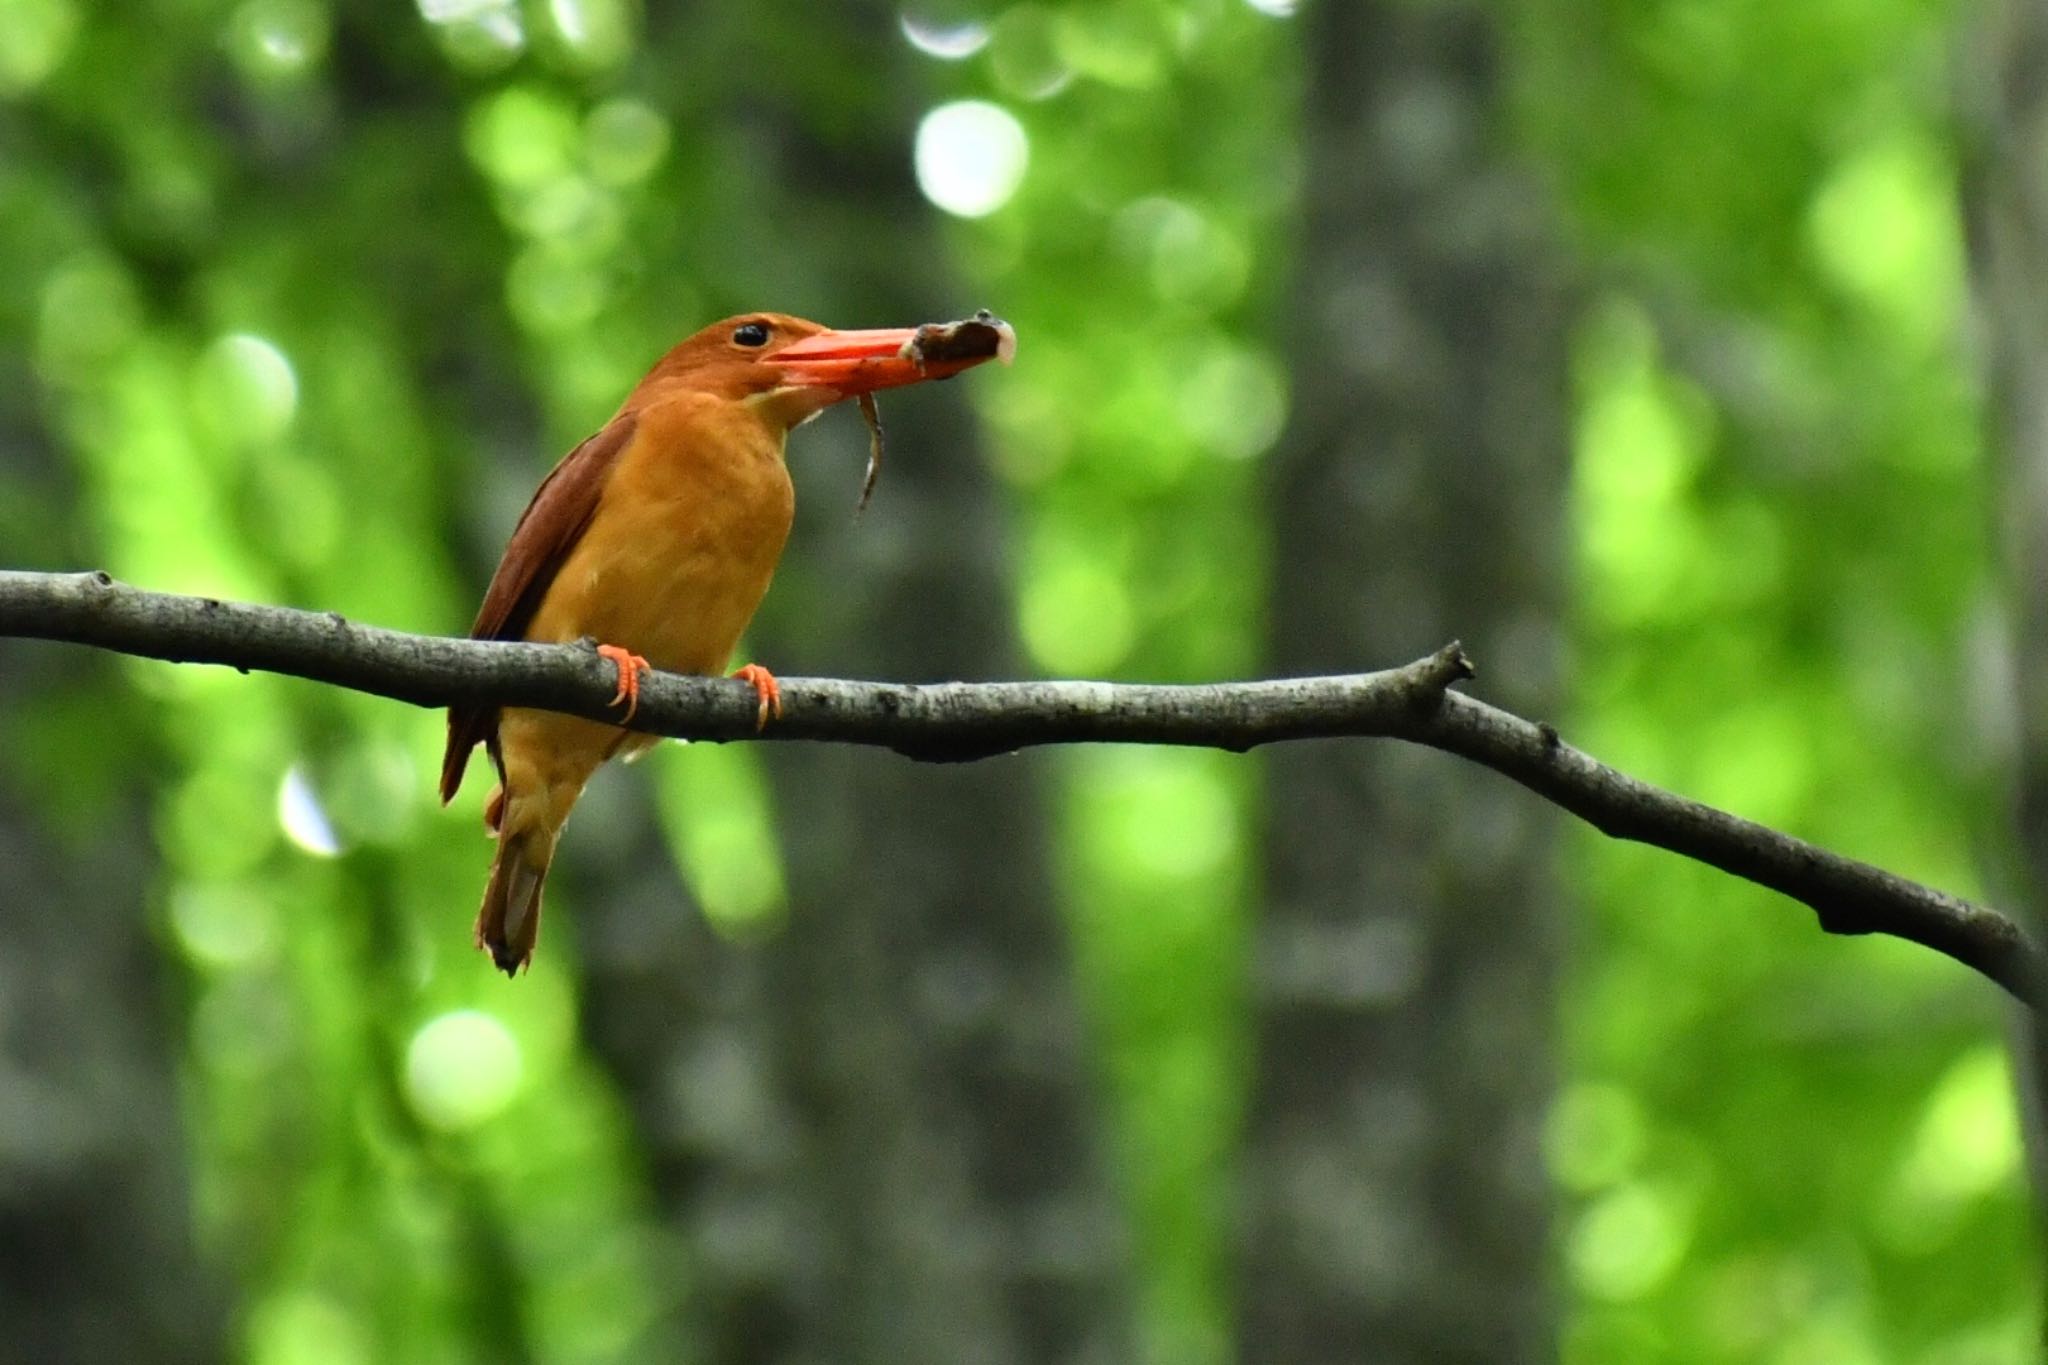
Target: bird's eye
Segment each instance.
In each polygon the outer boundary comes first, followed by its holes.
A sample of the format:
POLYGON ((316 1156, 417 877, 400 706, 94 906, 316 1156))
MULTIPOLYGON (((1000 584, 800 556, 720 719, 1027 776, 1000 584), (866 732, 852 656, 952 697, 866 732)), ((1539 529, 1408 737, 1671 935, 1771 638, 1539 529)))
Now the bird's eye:
POLYGON ((764 345, 768 342, 770 334, 769 329, 766 325, 751 321, 736 328, 732 338, 733 342, 743 347, 756 348, 764 345))

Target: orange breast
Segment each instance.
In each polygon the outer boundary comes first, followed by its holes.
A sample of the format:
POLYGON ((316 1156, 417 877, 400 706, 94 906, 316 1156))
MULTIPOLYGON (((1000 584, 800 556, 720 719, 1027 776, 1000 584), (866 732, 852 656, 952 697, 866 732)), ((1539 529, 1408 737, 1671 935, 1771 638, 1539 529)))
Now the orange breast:
POLYGON ((614 468, 587 529, 557 573, 526 635, 538 641, 566 641, 588 636, 641 653, 659 670, 719 674, 768 588, 792 523, 793 493, 783 459, 783 435, 744 404, 687 392, 643 407, 636 433, 614 468))

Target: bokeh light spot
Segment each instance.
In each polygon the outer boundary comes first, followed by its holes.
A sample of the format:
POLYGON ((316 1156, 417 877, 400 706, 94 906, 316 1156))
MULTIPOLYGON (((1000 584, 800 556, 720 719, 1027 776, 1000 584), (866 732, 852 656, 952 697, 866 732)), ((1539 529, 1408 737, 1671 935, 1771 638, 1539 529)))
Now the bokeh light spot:
POLYGON ((407 1048, 404 1081, 413 1106, 425 1121, 447 1132, 472 1128, 498 1115, 514 1100, 522 1084, 524 1068, 521 1047, 505 1024, 493 1014, 467 1008, 440 1015, 418 1029, 407 1048))
POLYGON ((422 17, 435 26, 449 56, 462 65, 482 70, 500 65, 522 49, 526 39, 516 0, 417 0, 422 17))
POLYGON ((21 95, 42 82, 67 55, 77 31, 79 19, 76 7, 67 0, 9 0, 0 6, 0 96, 21 95))
POLYGON ((624 224, 615 199, 584 176, 565 174, 516 197, 507 218, 527 236, 548 240, 554 247, 591 256, 605 256, 617 243, 624 224))
POLYGON ((1580 1217, 1570 1233, 1567 1257, 1575 1284, 1592 1296, 1615 1301, 1640 1298, 1667 1280, 1681 1260, 1691 1237, 1693 1218, 1689 1200, 1665 1185, 1646 1181, 1629 1184, 1594 1202, 1580 1217))
POLYGON ((473 22, 490 13, 511 7, 504 0, 418 0, 418 7, 422 15, 428 22, 438 25, 473 22))
POLYGON ((602 309, 607 290, 602 274, 568 254, 540 245, 523 250, 514 260, 507 277, 507 302, 522 326, 537 334, 569 332, 592 321, 602 309))
POLYGON ((1091 5, 1070 7, 1061 11, 1055 32, 1058 53, 1078 73, 1113 86, 1132 89, 1151 87, 1161 80, 1164 68, 1164 34, 1151 7, 1136 3, 1107 3, 1100 0, 1091 5))
POLYGON ((317 64, 325 55, 328 41, 327 12, 311 0, 248 0, 236 10, 231 22, 229 49, 239 68, 252 79, 261 80, 294 76, 317 64))
POLYGON ((180 884, 171 894, 169 907, 171 927, 187 958, 202 965, 223 969, 240 967, 268 960, 275 952, 279 937, 274 898, 252 887, 231 883, 180 884))
POLYGON ((1688 494, 1717 437, 1717 411, 1698 387, 1666 370, 1658 361, 1653 334, 1634 309, 1615 308, 1594 325, 1580 355, 1581 395, 1575 440, 1574 487, 1588 600, 1601 617, 1624 625, 1691 617, 1714 587, 1712 567, 1721 557, 1709 550, 1695 503, 1688 494))
POLYGON ((1944 336, 1961 309, 1963 292, 1962 248, 1953 165, 1926 139, 1894 137, 1859 151, 1838 167, 1814 199, 1808 218, 1808 235, 1816 260, 1840 288, 1884 317, 1915 342, 1929 344, 1944 336))
POLYGON ((548 13, 557 36, 581 64, 594 68, 614 66, 627 55, 632 46, 633 26, 630 12, 617 0, 549 0, 548 13))
POLYGON ((1026 3, 1013 6, 1000 17, 991 33, 990 69, 998 90, 1013 98, 1032 101, 1049 99, 1066 89, 1073 81, 1073 69, 1060 54, 1056 19, 1052 12, 1038 4, 1026 3))
POLYGON ((1640 1106, 1629 1092, 1618 1085, 1596 1082, 1579 1082, 1568 1087, 1553 1104, 1546 1123, 1545 1146, 1551 1170, 1567 1189, 1589 1191, 1615 1184, 1632 1173, 1643 1154, 1647 1126, 1640 1106))
POLYGON ((306 852, 322 857, 332 857, 341 853, 341 846, 323 807, 301 769, 295 765, 287 769, 280 783, 276 806, 279 825, 290 842, 306 852))
POLYGON ((1214 312, 1237 302, 1251 274, 1249 253, 1236 235, 1229 233, 1199 213, 1181 206, 1182 212, 1170 216, 1154 237, 1151 273, 1154 290, 1163 300, 1191 305, 1214 312))
POLYGON ((1019 596, 1020 629, 1033 658, 1048 672, 1068 676, 1100 676, 1112 670, 1130 652, 1134 633, 1134 611, 1126 586, 1104 559, 1077 553, 1061 554, 1027 574, 1019 596))
POLYGON ((140 331, 141 310, 133 280, 116 260, 96 254, 85 254, 66 259, 46 276, 41 293, 37 334, 38 368, 44 379, 90 381, 102 365, 131 343, 140 331))
POLYGON ((899 28, 906 41, 919 52, 941 60, 958 61, 974 55, 988 43, 990 35, 987 26, 972 19, 958 20, 930 14, 907 7, 899 12, 899 28))
POLYGON ((394 843, 404 838, 422 812, 422 774, 417 753, 398 740, 368 740, 348 750, 322 774, 326 809, 344 845, 361 841, 394 843))
POLYGON ((1028 139, 1019 121, 1005 109, 987 102, 969 100, 940 105, 927 113, 917 129, 914 154, 915 169, 921 191, 938 207, 957 216, 972 218, 988 215, 1009 201, 1022 181, 1028 161, 1028 139))
POLYGON ((1961 1056, 1945 1073, 1929 1095, 1901 1179, 1919 1200, 1951 1204, 1980 1196, 2018 1175, 2021 1141, 2008 1060, 2004 1048, 1987 1043, 1961 1056))
POLYGON ((1235 849, 1241 832, 1233 790, 1204 755, 1132 748, 1106 752, 1092 770, 1099 819, 1087 831, 1092 866, 1120 869, 1120 876, 1181 882, 1218 874, 1235 849))
POLYGON ((373 1359, 368 1332, 360 1320, 330 1298, 306 1289, 271 1296, 257 1304, 248 1321, 249 1360, 254 1365, 364 1365, 373 1359))
POLYGON ((1222 339, 1192 363, 1181 385, 1179 415, 1193 438, 1220 456, 1246 460, 1265 453, 1278 439, 1286 419, 1287 393, 1284 372, 1278 362, 1259 350, 1222 339))
POLYGON ((283 352, 266 338, 240 332, 217 339, 199 357, 193 379, 193 397, 207 425, 219 433, 253 443, 275 440, 289 428, 298 406, 298 385, 294 368, 283 352))
POLYGON ((661 754, 657 785, 663 825, 678 856, 679 870, 709 920, 720 930, 734 935, 754 931, 781 917, 787 903, 772 798, 757 755, 744 746, 690 745, 661 754))
POLYGON ((620 98, 607 101, 592 111, 585 124, 585 155, 593 177, 606 185, 621 186, 640 182, 652 174, 666 156, 671 142, 669 126, 660 114, 651 107, 634 99, 620 98))
POLYGON ((473 161, 499 182, 510 186, 532 187, 569 172, 579 136, 573 112, 563 100, 532 86, 512 86, 479 105, 467 121, 465 145, 473 161))

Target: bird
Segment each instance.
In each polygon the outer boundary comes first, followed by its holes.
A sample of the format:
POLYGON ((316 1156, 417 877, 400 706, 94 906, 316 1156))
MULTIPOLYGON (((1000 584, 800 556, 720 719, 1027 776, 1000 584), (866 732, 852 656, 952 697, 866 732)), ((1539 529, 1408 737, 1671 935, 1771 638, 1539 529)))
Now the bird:
MULTIPOLYGON (((869 480, 880 455, 871 394, 879 390, 949 377, 995 356, 1010 361, 1015 331, 985 310, 964 321, 909 328, 838 330, 794 316, 763 311, 723 319, 689 336, 662 356, 603 427, 571 450, 539 485, 505 548, 470 632, 471 639, 593 644, 617 669, 620 722, 632 719, 642 676, 653 669, 710 676, 722 673, 769 586, 792 524, 795 493, 783 458, 788 433, 836 402, 858 397, 875 434, 869 480)), ((474 746, 483 744, 499 778, 484 815, 497 847, 475 927, 475 942, 508 977, 529 966, 538 940, 542 889, 564 824, 590 776, 612 756, 632 757, 658 738, 610 724, 543 710, 465 703, 451 706, 439 790, 444 805, 456 796, 474 746)), ((781 713, 781 691, 771 671, 751 662, 732 674, 755 689, 759 726, 781 713)))

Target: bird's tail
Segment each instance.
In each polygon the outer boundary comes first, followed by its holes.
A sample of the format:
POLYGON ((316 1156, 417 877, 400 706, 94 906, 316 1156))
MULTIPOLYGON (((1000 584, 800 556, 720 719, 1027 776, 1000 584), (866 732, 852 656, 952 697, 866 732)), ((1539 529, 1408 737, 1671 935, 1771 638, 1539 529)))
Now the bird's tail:
POLYGON ((542 891, 559 831, 537 822, 519 828, 502 824, 498 831, 498 847, 474 930, 477 946, 488 951, 499 969, 511 977, 530 962, 538 938, 542 891))
POLYGON ((530 963, 538 937, 543 887, 558 840, 586 782, 628 732, 568 717, 513 708, 506 711, 500 723, 499 743, 493 754, 501 781, 486 803, 485 821, 498 846, 474 930, 477 946, 488 951, 499 970, 513 976, 530 963))

